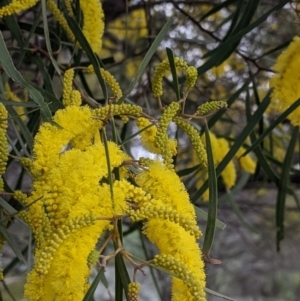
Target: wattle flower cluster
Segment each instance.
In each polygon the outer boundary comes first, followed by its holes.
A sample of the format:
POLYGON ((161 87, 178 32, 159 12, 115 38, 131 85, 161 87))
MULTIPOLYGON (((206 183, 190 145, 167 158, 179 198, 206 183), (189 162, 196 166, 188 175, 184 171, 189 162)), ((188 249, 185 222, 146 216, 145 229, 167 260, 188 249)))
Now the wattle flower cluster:
MULTIPOLYGON (((300 89, 299 80, 300 72, 298 67, 300 63, 300 37, 296 36, 285 51, 284 50, 278 58, 274 68, 277 74, 273 76, 270 81, 270 86, 274 89, 271 98, 271 106, 274 111, 283 112, 288 108, 296 101, 300 98, 300 89)), ((300 126, 300 107, 297 107, 288 117, 288 118, 294 126, 300 126)))
MULTIPOLYGON (((124 103, 120 104, 109 104, 101 108, 93 109, 81 105, 80 91, 73 90, 72 83, 74 72, 71 68, 64 75, 63 103, 66 108, 56 112, 51 123, 47 122, 41 126, 35 139, 33 160, 25 159, 20 160, 34 178, 31 194, 28 196, 16 190, 13 196, 29 209, 21 211, 19 215, 32 229, 36 242, 34 267, 28 275, 25 287, 25 298, 29 301, 63 301, 67 300, 78 301, 82 300, 89 287, 88 280, 91 266, 96 265, 100 254, 94 247, 104 231, 113 229, 113 217, 129 215, 132 221, 145 221, 144 233, 158 248, 162 257, 168 256, 173 258, 172 265, 162 265, 161 261, 157 261, 157 266, 162 266, 172 274, 184 267, 185 271, 172 278, 173 283, 172 300, 206 300, 204 291, 205 283, 204 265, 197 241, 201 235, 195 216, 195 212, 184 186, 169 163, 149 160, 143 162, 141 171, 136 175, 125 172, 121 180, 115 180, 108 184, 109 172, 115 168, 123 169, 123 162, 132 159, 113 142, 102 143, 99 133, 112 116, 124 116, 137 119, 140 126, 152 124, 143 117, 141 107, 124 103), (77 101, 71 99, 75 91, 79 94, 77 101)), ((148 142, 162 154, 168 150, 174 155, 177 151, 175 142, 169 139, 166 133, 168 125, 176 116, 181 104, 173 102, 164 112, 151 138, 148 142), (156 143, 160 138, 163 143, 156 143)), ((130 288, 130 298, 138 301, 138 285, 131 283, 130 288)))

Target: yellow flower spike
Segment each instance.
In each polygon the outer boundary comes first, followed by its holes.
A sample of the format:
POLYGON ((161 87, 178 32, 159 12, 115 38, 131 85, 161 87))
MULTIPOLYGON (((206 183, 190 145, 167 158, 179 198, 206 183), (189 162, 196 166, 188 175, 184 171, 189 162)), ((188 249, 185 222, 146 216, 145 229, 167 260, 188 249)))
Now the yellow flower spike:
POLYGON ((55 299, 56 301, 75 300, 82 300, 88 288, 88 277, 90 273, 90 269, 87 263, 88 256, 94 248, 99 237, 109 225, 110 221, 96 221, 94 225, 82 227, 73 232, 64 239, 59 246, 53 256, 48 256, 51 261, 48 271, 48 274, 41 277, 35 268, 28 274, 24 294, 27 301, 51 301, 55 299))
POLYGON ((0 178, 0 191, 4 191, 4 182, 2 176, 0 178))
POLYGON ((213 111, 222 109, 226 109, 227 107, 227 102, 225 101, 210 101, 203 104, 198 107, 197 112, 200 115, 205 115, 210 113, 213 111))
POLYGON ((177 175, 174 170, 168 169, 162 162, 158 161, 153 161, 149 166, 148 170, 144 171, 137 175, 135 179, 137 184, 145 191, 149 192, 155 199, 165 200, 164 201, 165 204, 171 206, 175 210, 181 214, 188 219, 195 219, 195 214, 193 206, 190 202, 189 197, 184 185, 180 179, 177 175))
MULTIPOLYGON (((47 211, 47 215, 54 230, 65 222, 66 219, 72 218, 93 212, 94 214, 103 213, 104 216, 112 216, 113 212, 109 201, 105 206, 100 202, 105 199, 103 195, 110 200, 110 194, 109 187, 99 186, 99 181, 108 174, 104 147, 101 143, 89 147, 84 151, 73 149, 69 150, 62 154, 58 162, 48 173, 46 179, 42 182, 35 182, 33 186, 36 194, 43 196, 43 202, 47 211), (68 176, 72 173, 72 177, 68 176), (99 207, 102 206, 101 211, 99 207)), ((110 157, 110 162, 111 168, 119 166, 123 161, 126 156, 115 143, 108 142, 108 149, 110 157)))
POLYGON ((98 0, 80 0, 80 6, 82 11, 83 19, 83 28, 82 30, 91 48, 95 53, 99 54, 101 50, 102 46, 102 38, 104 31, 104 15, 101 2, 98 0))
MULTIPOLYGON (((277 74, 272 77, 270 81, 270 86, 273 90, 271 97, 271 106, 275 109, 280 112, 284 111, 293 104, 296 100, 300 98, 300 88, 298 80, 300 74, 298 67, 300 63, 300 37, 295 36, 293 40, 289 45, 286 50, 284 50, 278 58, 274 67, 277 74)), ((300 125, 300 107, 298 107, 287 117, 295 127, 300 125)))
POLYGON ((90 266, 95 266, 98 261, 100 256, 100 252, 96 250, 92 250, 88 256, 87 260, 87 264, 90 266))
POLYGON ((74 16, 74 15, 72 7, 73 0, 65 0, 64 3, 65 1, 65 5, 68 12, 69 16, 74 16))
POLYGON ((47 6, 48 8, 51 12, 56 20, 66 33, 71 42, 75 43, 75 37, 72 31, 69 27, 67 22, 63 14, 58 8, 56 4, 53 0, 47 0, 47 6))
POLYGON ((0 18, 1 18, 15 14, 19 13, 24 10, 26 10, 34 6, 38 1, 39 0, 12 0, 12 2, 0 8, 0 18))
POLYGON ((32 167, 33 167, 33 163, 31 159, 29 158, 24 157, 20 159, 20 162, 23 167, 26 168, 29 173, 31 173, 32 167))
POLYGON ((122 96, 123 94, 118 82, 116 80, 112 74, 106 70, 105 70, 102 68, 100 68, 100 71, 104 81, 107 83, 111 90, 114 96, 116 96, 116 100, 119 100, 122 96))
POLYGON ((172 279, 172 301, 189 300, 206 300, 204 291, 205 285, 204 263, 202 259, 202 255, 195 237, 191 235, 184 229, 177 224, 157 219, 151 219, 145 225, 144 232, 150 241, 154 243, 162 254, 172 255, 176 260, 183 263, 187 267, 184 269, 193 273, 194 277, 193 277, 198 283, 196 291, 190 289, 187 283, 174 277, 172 279), (197 292, 202 299, 195 299, 197 292))
MULTIPOLYGON (((170 70, 169 60, 167 59, 166 59, 160 63, 155 69, 154 71, 154 75, 152 81, 152 90, 154 97, 160 97, 163 93, 162 82, 164 75, 165 77, 166 72, 170 70)), ((180 68, 185 71, 188 67, 187 63, 182 59, 175 56, 174 60, 175 66, 180 68)))
POLYGON ((82 100, 80 91, 76 90, 73 90, 70 95, 70 104, 68 105, 80 106, 82 104, 82 100))
POLYGON ((63 110, 59 110, 54 116, 53 120, 58 126, 47 123, 43 124, 35 138, 34 153, 34 159, 32 170, 34 176, 38 176, 42 174, 45 174, 58 162, 60 154, 64 148, 68 146, 68 143, 78 136, 91 132, 95 134, 95 130, 100 127, 101 124, 99 120, 92 118, 92 111, 87 107, 68 106, 63 110))
POLYGON ((242 155, 246 150, 246 148, 242 147, 238 150, 238 151, 235 156, 235 158, 237 158, 240 165, 243 170, 251 174, 254 174, 256 169, 256 163, 254 159, 253 160, 251 156, 249 153, 245 156, 241 157, 242 155))
MULTIPOLYGON (((157 134, 157 127, 151 123, 148 119, 141 117, 137 119, 136 123, 139 129, 141 130, 151 125, 151 124, 153 125, 140 133, 142 144, 148 151, 158 154, 162 154, 161 150, 157 147, 154 144, 155 138, 157 134)), ((173 156, 177 154, 177 141, 173 139, 168 139, 169 148, 173 156)))
POLYGON ((190 89, 194 87, 198 76, 198 72, 196 68, 193 66, 189 66, 186 70, 186 78, 185 85, 186 85, 188 89, 190 89))
POLYGON ((180 104, 177 102, 172 102, 164 111, 158 123, 158 128, 157 133, 155 137, 154 144, 157 148, 159 148, 163 157, 164 161, 169 168, 173 168, 172 152, 170 148, 168 135, 167 134, 167 130, 169 125, 172 121, 174 117, 177 113, 180 108, 180 104))
POLYGON ((154 218, 158 219, 163 219, 168 220, 179 225, 192 235, 194 235, 196 239, 200 238, 201 233, 195 220, 193 219, 188 219, 182 216, 181 213, 174 210, 171 206, 165 205, 163 201, 157 200, 153 200, 145 203, 136 210, 129 211, 130 219, 135 222, 141 220, 145 219, 149 220, 154 218))
POLYGON ((175 123, 188 135, 195 150, 201 164, 205 167, 207 167, 207 154, 198 131, 192 125, 188 123, 180 117, 175 117, 177 118, 174 118, 175 123))
MULTIPOLYGON (((154 256, 153 263, 157 266, 161 267, 167 270, 176 275, 176 277, 180 279, 186 285, 189 290, 191 298, 189 299, 187 295, 183 300, 187 300, 202 301, 206 300, 204 291, 203 282, 199 279, 197 277, 192 271, 190 271, 189 267, 178 259, 173 256, 169 254, 162 254, 154 256)), ((173 296, 172 300, 175 300, 176 292, 173 292, 173 296)))
POLYGON ((128 285, 128 292, 129 300, 132 301, 139 301, 139 294, 140 288, 140 284, 136 282, 130 282, 128 285))
MULTIPOLYGON (((116 80, 112 74, 106 70, 102 68, 100 68, 100 71, 104 81, 105 81, 110 88, 114 97, 115 95, 117 100, 121 98, 123 94, 118 82, 116 80)), ((92 65, 89 65, 86 69, 87 73, 92 74, 94 74, 95 73, 94 68, 92 65)))
POLYGON ((0 104, 0 175, 2 175, 5 173, 8 156, 8 142, 6 137, 6 133, 8 124, 7 120, 8 116, 7 110, 3 104, 0 104))
POLYGON ((51 266, 51 263, 56 252, 66 239, 74 233, 78 233, 82 228, 91 226, 95 224, 95 217, 90 215, 84 216, 83 216, 72 219, 67 220, 67 222, 60 227, 56 233, 51 234, 47 242, 47 246, 39 249, 39 250, 35 255, 35 264, 34 268, 36 272, 43 276, 47 275, 51 266))
POLYGON ((93 115, 96 117, 103 119, 109 118, 113 116, 124 115, 139 117, 140 116, 142 112, 142 108, 140 106, 123 103, 119 105, 115 104, 107 105, 103 107, 99 108, 93 110, 93 115))
POLYGON ((64 106, 67 106, 71 104, 71 100, 70 98, 72 90, 74 74, 74 69, 69 69, 64 73, 63 86, 63 95, 62 102, 64 106))
POLYGON ((18 190, 17 190, 13 192, 13 198, 20 202, 21 204, 25 205, 27 202, 26 201, 28 197, 26 194, 18 190))

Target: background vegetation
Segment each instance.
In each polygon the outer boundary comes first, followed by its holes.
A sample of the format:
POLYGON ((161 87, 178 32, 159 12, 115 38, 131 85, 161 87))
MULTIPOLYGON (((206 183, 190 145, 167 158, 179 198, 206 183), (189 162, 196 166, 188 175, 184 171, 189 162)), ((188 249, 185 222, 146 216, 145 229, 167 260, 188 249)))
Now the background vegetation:
MULTIPOLYGON (((97 65, 97 60, 116 77, 124 93, 124 101, 141 106, 151 116, 159 115, 159 104, 152 95, 151 88, 154 67, 167 57, 166 47, 173 51, 173 55, 182 58, 198 69, 198 79, 195 87, 189 94, 185 104, 187 114, 193 114, 201 104, 213 100, 223 100, 228 102, 228 110, 221 110, 207 119, 209 128, 217 137, 226 139, 232 146, 216 169, 217 177, 227 164, 233 160, 238 174, 236 185, 231 189, 226 188, 220 176, 218 180, 219 199, 217 228, 210 253, 206 253, 207 288, 236 300, 274 300, 295 301, 300 299, 299 227, 300 191, 300 140, 294 127, 287 118, 288 114, 300 106, 297 100, 288 112, 281 113, 270 105, 269 79, 274 75, 273 67, 278 56, 299 33, 300 7, 298 1, 252 0, 201 1, 107 0, 103 2, 106 25, 101 53, 95 57, 86 41, 81 41, 79 22, 68 22, 83 48, 76 51, 49 12, 46 16, 42 11, 42 2, 18 15, 9 16, 0 20, 0 27, 3 37, 0 47, 0 80, 1 101, 9 111, 9 127, 10 155, 5 176, 5 191, 10 192, 16 189, 30 190, 30 177, 13 156, 31 156, 33 138, 41 122, 61 107, 61 78, 57 71, 72 66, 97 65), (241 145, 248 149, 257 163, 254 174, 247 174, 234 157, 241 145), (43 97, 42 103, 29 98, 26 90, 39 90, 43 97), (9 71, 1 69, 8 54, 12 60, 9 71), (8 99, 4 85, 7 81, 15 97, 8 99), (16 69, 23 76, 21 80, 16 73, 16 69), (46 23, 49 27, 49 36, 45 30, 46 23), (49 44, 53 52, 49 54, 49 44), (212 264, 219 260, 222 264, 212 264)), ((34 244, 29 229, 13 216, 20 207, 17 201, 3 194, 0 203, 3 221, 8 216, 12 216, 8 223, 1 224, 1 232, 10 238, 3 251, 3 264, 5 280, 1 285, 2 300, 21 300, 24 278, 33 260, 32 251, 34 244)), ((179 141, 180 151, 175 159, 177 172, 182 178, 198 211, 200 227, 204 229, 215 223, 204 213, 216 209, 216 204, 205 203, 202 196, 208 185, 199 174, 199 165, 188 139, 182 132, 171 126, 170 133, 179 141)), ((139 282, 147 289, 142 289, 141 300, 169 300, 168 280, 165 274, 155 270, 146 270, 147 277, 140 275, 139 282)), ((85 74, 79 69, 76 74, 75 84, 84 96, 84 101, 90 105, 104 104, 107 99, 99 76, 85 74)), ((134 122, 125 123, 116 118, 116 126, 126 152, 132 156, 153 157, 141 145, 134 122)), ((149 242, 140 236, 141 224, 132 226, 124 222, 125 245, 137 255, 149 259, 155 251, 149 242)), ((95 300, 110 300, 113 289, 113 273, 109 268, 95 295, 95 300)), ((171 75, 164 79, 163 106, 176 99, 176 88, 171 75)), ((195 122, 199 131, 204 132, 203 119, 195 122)), ((179 85, 184 81, 183 74, 178 73, 179 85)), ((215 295, 208 295, 208 300, 219 300, 215 295)), ((7 1, 0 1, 1 6, 7 1)))

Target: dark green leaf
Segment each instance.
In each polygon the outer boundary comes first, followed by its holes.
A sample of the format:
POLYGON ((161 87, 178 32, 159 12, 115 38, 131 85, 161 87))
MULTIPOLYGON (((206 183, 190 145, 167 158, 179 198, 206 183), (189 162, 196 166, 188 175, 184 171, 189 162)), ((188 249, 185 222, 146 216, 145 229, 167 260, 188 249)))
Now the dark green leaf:
POLYGON ((94 294, 97 287, 100 281, 104 280, 104 270, 102 267, 98 272, 97 276, 96 276, 88 290, 84 297, 82 301, 92 301, 93 299, 94 294))
POLYGON ((203 253, 208 256, 211 249, 214 238, 216 223, 217 215, 218 201, 217 180, 215 167, 209 131, 207 124, 205 122, 205 135, 206 147, 208 163, 208 181, 209 193, 208 212, 208 216, 203 246, 203 253))
MULTIPOLYGON (((202 209, 194 205, 194 209, 197 217, 197 220, 201 220, 202 219, 206 221, 207 221, 208 217, 208 213, 206 212, 202 209)), ((226 226, 227 225, 218 219, 216 219, 216 227, 221 229, 224 230, 226 226)))
MULTIPOLYGON (((254 129, 254 128, 259 121, 270 102, 270 92, 269 92, 264 99, 243 130, 238 138, 232 146, 227 154, 223 159, 218 166, 216 170, 216 176, 218 177, 227 165, 233 158, 246 139, 254 129)), ((208 187, 208 181, 206 181, 202 186, 195 194, 192 199, 192 202, 195 203, 198 199, 208 187)))
POLYGON ((281 250, 280 249, 280 243, 282 239, 283 241, 284 235, 284 223, 285 203, 287 188, 289 182, 290 176, 290 170, 292 163, 295 146, 297 141, 299 137, 299 126, 294 128, 293 132, 286 154, 283 164, 283 167, 281 175, 279 184, 278 191, 276 206, 276 221, 277 237, 276 241, 277 251, 281 250))
POLYGON ((245 221, 243 216, 236 202, 233 197, 231 192, 228 190, 226 195, 227 197, 227 199, 231 205, 234 212, 241 223, 245 228, 252 232, 257 233, 259 232, 254 228, 254 227, 250 225, 245 221))
POLYGON ((0 231, 4 237, 7 242, 10 246, 13 251, 18 258, 20 260, 26 263, 26 262, 19 248, 16 244, 14 240, 12 239, 11 234, 7 232, 7 229, 0 224, 0 231))
POLYGON ((290 113, 300 106, 300 98, 295 102, 287 109, 275 120, 271 123, 269 127, 263 132, 261 136, 257 138, 249 148, 244 152, 242 156, 244 156, 255 149, 263 140, 266 136, 270 134, 272 130, 276 128, 277 124, 278 125, 286 119, 290 113))
POLYGON ((173 51, 169 48, 167 46, 166 50, 169 62, 171 73, 172 73, 173 83, 172 85, 176 95, 177 101, 181 100, 180 99, 180 96, 178 80, 176 69, 176 67, 174 59, 173 51))
POLYGON ((27 89, 33 100, 36 102, 40 109, 46 121, 50 120, 51 118, 51 113, 40 92, 35 89, 29 82, 27 82, 15 67, 12 60, 6 47, 6 45, 1 32, 0 33, 0 62, 3 68, 9 77, 10 77, 24 88, 27 89))
POLYGON ((123 96, 119 101, 118 103, 119 103, 123 102, 126 96, 129 95, 132 90, 143 74, 149 62, 156 51, 158 47, 168 31, 173 21, 172 19, 169 19, 162 29, 161 30, 155 39, 153 43, 147 52, 137 72, 136 78, 132 81, 129 87, 126 91, 123 96))

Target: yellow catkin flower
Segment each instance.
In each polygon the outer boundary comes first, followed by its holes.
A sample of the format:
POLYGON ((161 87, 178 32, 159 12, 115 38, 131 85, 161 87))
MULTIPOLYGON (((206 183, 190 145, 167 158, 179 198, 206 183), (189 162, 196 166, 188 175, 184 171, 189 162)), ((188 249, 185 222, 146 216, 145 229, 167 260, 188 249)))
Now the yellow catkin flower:
POLYGON ((227 102, 225 101, 210 101, 203 104, 198 107, 197 112, 200 115, 205 115, 212 112, 213 111, 222 109, 226 109, 227 107, 227 102))
POLYGON ((82 11, 83 19, 83 32, 91 48, 95 53, 99 54, 101 50, 102 46, 102 38, 104 31, 104 15, 101 2, 98 0, 80 0, 80 6, 82 11))
POLYGON ((58 8, 56 4, 53 0, 47 0, 47 6, 48 8, 51 12, 56 20, 62 28, 63 28, 71 42, 75 43, 75 37, 66 20, 63 14, 58 8))
POLYGON ((129 300, 132 301, 139 301, 139 294, 140 288, 140 284, 136 282, 130 282, 128 285, 128 292, 129 300))
POLYGON ((35 268, 28 274, 24 292, 25 298, 29 301, 36 301, 41 300, 46 301, 57 300, 55 301, 76 300, 82 300, 86 292, 88 287, 86 284, 90 273, 90 269, 87 263, 87 259, 90 253, 94 248, 98 238, 109 225, 109 221, 98 221, 93 225, 84 227, 73 232, 64 239, 53 254, 53 256, 47 257, 51 262, 47 275, 42 276, 35 268))
MULTIPOLYGON (((206 300, 204 291, 205 283, 204 262, 203 264, 202 255, 197 242, 194 236, 192 236, 181 227, 179 225, 158 219, 153 219, 145 224, 144 232, 151 242, 153 242, 158 248, 161 253, 171 255, 184 264, 187 270, 189 270, 193 273, 198 284, 197 286, 200 299, 195 299, 203 301, 206 300), (188 251, 186 250, 188 245, 188 251)), ((195 300, 192 292, 187 284, 181 279, 173 277, 172 280, 172 300, 177 301, 184 300, 188 300, 190 301, 195 300)))
POLYGON ((8 114, 6 109, 4 105, 0 103, 0 175, 2 175, 5 173, 8 156, 8 142, 6 136, 6 132, 8 124, 7 122, 8 114))
POLYGON ((186 85, 188 89, 190 89, 194 87, 198 76, 198 72, 196 68, 193 66, 189 66, 186 70, 186 78, 185 85, 186 85))
MULTIPOLYGON (((121 98, 123 94, 118 82, 116 80, 112 74, 106 70, 102 68, 100 68, 100 71, 104 81, 105 81, 111 90, 113 94, 116 98, 117 100, 121 98)), ((89 74, 93 74, 95 73, 94 68, 92 65, 89 65, 86 70, 89 74)))
MULTIPOLYGON (((154 96, 156 97, 160 97, 163 93, 162 82, 163 78, 167 72, 168 71, 170 70, 169 60, 167 59, 166 59, 157 66, 154 72, 154 74, 152 84, 152 91, 154 96)), ((185 84, 188 89, 191 89, 195 84, 198 76, 198 72, 196 68, 193 66, 188 66, 186 62, 182 59, 177 57, 174 60, 175 66, 181 69, 186 72, 186 79, 185 84)))
MULTIPOLYGON (((271 96, 271 106, 279 112, 283 112, 288 108, 296 101, 300 98, 300 88, 298 79, 300 75, 300 72, 298 67, 300 63, 300 37, 296 36, 285 51, 284 50, 278 58, 274 67, 276 74, 272 77, 270 81, 270 85, 273 89, 273 92, 271 96)), ((300 126, 300 107, 297 107, 288 117, 288 118, 294 126, 300 126)))
POLYGON ((194 209, 191 203, 190 204, 189 196, 183 184, 180 179, 177 175, 174 170, 169 170, 162 162, 158 161, 152 161, 149 166, 149 169, 137 175, 135 179, 138 185, 145 191, 147 191, 156 199, 164 200, 165 204, 171 206, 176 211, 181 213, 185 217, 195 219, 195 214, 194 209))
POLYGON ((1 7, 0 10, 0 18, 1 18, 15 14, 19 13, 32 7, 39 1, 37 0, 12 0, 11 3, 1 7))
MULTIPOLYGON (((199 284, 199 300, 206 300, 204 291, 205 281, 204 264, 201 257, 201 252, 197 242, 195 236, 190 234, 185 228, 176 223, 163 219, 152 217, 145 225, 144 232, 151 241, 156 244, 161 253, 173 255, 178 260, 182 261, 195 276, 199 284), (188 253, 185 247, 188 246, 188 253)), ((149 166, 148 172, 147 170, 136 176, 136 182, 144 191, 148 191, 154 198, 163 200, 165 204, 170 206, 188 220, 195 220, 195 212, 184 186, 177 175, 174 170, 169 169, 158 161, 154 161, 149 166)), ((173 286, 172 293, 174 301, 189 300, 195 300, 192 292, 186 284, 180 279, 172 278, 173 286)))
POLYGON ((180 108, 180 104, 177 102, 172 102, 164 111, 158 123, 158 128, 156 136, 155 135, 154 145, 160 149, 164 161, 169 168, 173 168, 173 165, 172 152, 169 146, 169 139, 167 134, 167 130, 174 117, 177 113, 180 108))
POLYGON ((68 13, 70 16, 74 16, 72 5, 73 4, 73 0, 65 0, 64 3, 65 1, 66 8, 68 12, 68 13))
POLYGON ((70 95, 70 105, 79 106, 83 103, 82 102, 81 93, 77 90, 73 90, 70 95))
POLYGON ((241 147, 236 154, 235 157, 238 161, 242 169, 247 172, 251 174, 254 174, 256 169, 256 163, 253 159, 249 153, 245 156, 241 157, 244 152, 246 151, 246 148, 242 147, 241 147))
POLYGON ((93 110, 93 112, 94 116, 103 119, 107 119, 114 116, 123 115, 133 116, 138 117, 140 116, 142 112, 142 108, 140 106, 123 103, 119 105, 115 104, 113 104, 107 105, 103 107, 93 110))
POLYGON ((90 266, 95 266, 99 259, 100 255, 101 255, 99 251, 95 250, 92 250, 88 256, 87 260, 87 264, 90 266))
POLYGON ((206 151, 203 144, 201 140, 201 138, 198 132, 192 125, 188 123, 180 117, 178 117, 174 118, 174 120, 179 127, 183 129, 182 130, 186 132, 190 139, 193 147, 195 150, 201 164, 205 167, 207 167, 207 156, 206 151))
POLYGON ((193 235, 198 239, 201 235, 201 233, 194 219, 190 220, 185 217, 181 215, 181 213, 174 210, 171 206, 165 205, 162 201, 158 200, 151 200, 151 202, 146 202, 136 210, 129 211, 131 221, 137 221, 145 219, 149 220, 154 218, 157 219, 163 219, 168 220, 174 223, 176 223, 183 227, 186 231, 193 235))
MULTIPOLYGON (((160 63, 155 69, 154 71, 154 75, 152 81, 152 90, 154 97, 160 97, 163 93, 162 82, 163 78, 167 72, 168 71, 170 70, 169 60, 167 59, 166 59, 160 63)), ((187 64, 183 59, 176 57, 174 59, 175 66, 183 70, 187 70, 189 66, 187 64)), ((193 78, 193 71, 194 70, 190 69, 191 77, 189 78, 193 78)), ((192 81, 187 84, 192 84, 192 81)))
POLYGON ((22 191, 17 190, 13 192, 13 195, 14 199, 15 199, 20 202, 22 202, 20 203, 24 205, 26 204, 27 196, 26 194, 21 192, 22 191))
MULTIPOLYGON (((8 100, 16 102, 22 102, 22 101, 11 89, 8 83, 6 83, 5 86, 5 98, 8 100)), ((16 112, 20 117, 24 122, 26 119, 25 111, 24 107, 20 106, 18 106, 14 108, 16 112)), ((24 102, 26 102, 26 97, 24 97, 24 102)), ((26 91, 28 90, 23 90, 26 91)))
POLYGON ((57 162, 61 152, 73 139, 83 134, 96 132, 100 126, 100 121, 92 117, 92 111, 87 107, 68 106, 63 110, 59 110, 54 117, 53 120, 58 126, 48 123, 43 124, 35 138, 34 152, 35 156, 32 171, 35 176, 46 173, 57 162))
POLYGON ((74 74, 74 69, 67 69, 64 75, 63 84, 63 96, 62 101, 64 106, 67 106, 71 104, 71 95, 73 82, 74 74))
MULTIPOLYGON (((140 133, 142 145, 149 151, 156 154, 162 154, 160 149, 154 145, 155 138, 157 134, 157 127, 153 124, 147 119, 143 117, 141 117, 137 119, 136 123, 137 125, 140 130, 145 129, 147 126, 148 128, 140 133)), ((168 139, 169 148, 173 156, 176 155, 177 151, 177 141, 173 139, 168 139)))
POLYGON ((32 167, 32 160, 29 158, 24 157, 20 159, 20 162, 23 167, 26 168, 29 173, 31 173, 32 167))
POLYGON ((192 300, 197 301, 201 301, 205 300, 205 295, 203 291, 203 284, 189 268, 188 266, 181 261, 175 257, 169 254, 162 254, 160 255, 156 255, 153 260, 154 264, 167 270, 176 275, 177 278, 183 281, 188 288, 192 297, 192 300))

